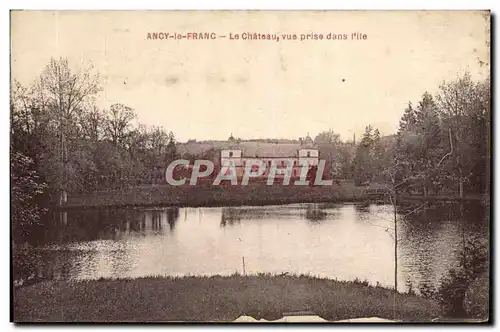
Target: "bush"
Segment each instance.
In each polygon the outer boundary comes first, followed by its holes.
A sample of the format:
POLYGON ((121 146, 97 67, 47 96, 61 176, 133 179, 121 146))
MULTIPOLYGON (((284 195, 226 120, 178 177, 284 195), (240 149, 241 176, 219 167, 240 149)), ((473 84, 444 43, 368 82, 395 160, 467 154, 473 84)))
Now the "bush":
POLYGON ((469 316, 473 318, 480 319, 488 319, 489 315, 489 278, 488 273, 484 273, 484 274, 474 280, 469 287, 465 293, 464 304, 464 308, 469 316))
POLYGON ((358 284, 364 286, 369 286, 369 282, 366 279, 364 280, 363 281, 356 277, 353 282, 354 284, 358 284))
POLYGON ((441 305, 446 316, 454 318, 475 318, 479 315, 485 316, 488 311, 488 301, 484 301, 485 294, 481 295, 481 293, 488 293, 489 285, 474 286, 474 282, 481 276, 488 273, 488 254, 487 246, 483 243, 476 239, 469 239, 464 245, 460 255, 460 266, 449 270, 447 275, 443 277, 435 297, 441 305), (466 297, 469 299, 466 307, 466 297), (483 290, 476 290, 481 287, 483 290), (469 289, 476 289, 474 292, 469 289), (470 301, 478 301, 473 303, 470 301))
POLYGON ((38 272, 38 263, 40 260, 39 254, 30 247, 26 247, 24 248, 13 248, 12 255, 12 277, 14 282, 14 286, 23 286, 34 283, 41 280, 41 278, 38 272))

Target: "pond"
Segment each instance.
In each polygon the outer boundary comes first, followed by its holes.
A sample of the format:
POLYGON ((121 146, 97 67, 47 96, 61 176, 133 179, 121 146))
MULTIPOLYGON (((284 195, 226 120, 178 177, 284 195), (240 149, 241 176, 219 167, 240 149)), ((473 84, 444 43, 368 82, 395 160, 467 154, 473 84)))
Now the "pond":
MULTIPOLYGON (((147 208, 68 211, 67 223, 61 223, 57 217, 38 236, 37 259, 37 273, 45 278, 64 279, 83 279, 137 277, 156 275, 182 276, 187 275, 229 275, 235 273, 307 274, 341 280, 367 280, 370 284, 394 287, 394 211, 391 205, 359 204, 299 204, 272 206, 177 208, 147 208)), ((461 213, 459 205, 447 204, 425 209, 417 205, 401 207, 398 216, 398 290, 405 291, 410 285, 414 290, 424 283, 436 285, 449 268, 458 264, 458 252, 465 238, 477 237, 487 241, 489 235, 486 209, 482 206, 466 204, 461 213)))

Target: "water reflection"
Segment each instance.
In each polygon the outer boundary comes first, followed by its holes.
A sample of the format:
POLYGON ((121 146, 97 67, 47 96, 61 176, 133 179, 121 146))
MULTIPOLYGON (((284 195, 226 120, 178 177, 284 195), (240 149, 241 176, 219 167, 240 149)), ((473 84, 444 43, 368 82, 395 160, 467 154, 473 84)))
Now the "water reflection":
POLYGON ((327 213, 316 204, 312 204, 307 206, 305 216, 306 219, 313 222, 319 222, 326 219, 327 213))
POLYGON ((357 219, 361 220, 365 219, 370 218, 370 204, 365 203, 362 203, 354 205, 354 208, 356 216, 357 219))
POLYGON ((400 231, 397 235, 401 237, 399 251, 401 259, 402 272, 410 276, 413 287, 420 287, 424 285, 436 285, 441 277, 451 267, 456 267, 459 259, 458 254, 462 247, 464 239, 477 238, 487 239, 489 232, 488 219, 484 208, 473 204, 456 204, 428 206, 413 213, 409 213, 415 210, 415 205, 401 209, 402 216, 399 223, 400 231))
POLYGON ((340 205, 330 204, 298 204, 296 205, 289 205, 285 208, 281 206, 251 207, 226 207, 221 209, 221 220, 220 225, 221 227, 232 226, 236 224, 240 224, 243 220, 247 222, 251 222, 259 220, 269 220, 267 219, 280 220, 303 219, 313 222, 319 222, 328 219, 337 219, 340 215, 339 211, 340 205))
MULTIPOLYGON (((171 233, 172 232, 175 230, 175 226, 179 218, 179 208, 177 207, 170 207, 172 208, 167 208, 166 213, 167 221, 169 225, 170 229, 171 233)), ((161 222, 159 225, 161 229, 161 222)))
MULTIPOLYGON (((257 207, 120 209, 72 211, 68 212, 68 222, 63 225, 54 217, 47 224, 43 239, 44 245, 39 246, 36 272, 48 278, 62 279, 71 278, 83 279, 106 277, 135 277, 151 275, 230 274, 241 270, 241 260, 245 257, 247 273, 302 273, 348 280, 356 278, 369 280, 371 284, 393 285, 394 247, 393 208, 389 205, 331 204, 294 204, 292 205, 257 207)), ((398 282, 402 290, 408 279, 415 290, 423 283, 436 284, 440 278, 458 259, 455 252, 464 237, 477 236, 488 239, 488 222, 484 207, 445 205, 416 210, 414 205, 399 208, 398 223, 398 282), (462 215, 464 222, 459 222, 462 215)))
POLYGON ((222 227, 231 226, 237 223, 240 223, 242 216, 245 212, 241 209, 230 207, 226 208, 222 208, 221 219, 220 226, 222 227))

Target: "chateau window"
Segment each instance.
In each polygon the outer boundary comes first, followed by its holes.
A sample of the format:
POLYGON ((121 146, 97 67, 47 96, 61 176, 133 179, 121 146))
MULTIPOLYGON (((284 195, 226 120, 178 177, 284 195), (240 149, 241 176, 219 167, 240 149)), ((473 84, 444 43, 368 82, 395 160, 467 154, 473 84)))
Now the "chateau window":
POLYGON ((310 151, 307 152, 307 157, 309 158, 311 155, 310 151))
POLYGON ((229 157, 233 157, 233 153, 231 150, 229 153, 229 157))

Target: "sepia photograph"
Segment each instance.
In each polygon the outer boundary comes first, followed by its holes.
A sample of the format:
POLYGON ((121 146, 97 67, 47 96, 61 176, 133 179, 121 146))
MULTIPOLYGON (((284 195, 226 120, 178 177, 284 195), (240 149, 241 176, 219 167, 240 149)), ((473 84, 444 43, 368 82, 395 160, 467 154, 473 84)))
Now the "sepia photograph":
POLYGON ((491 196, 491 13, 487 10, 409 11, 167 10, 10 10, 10 253, 11 321, 15 323, 285 323, 356 324, 446 323, 491 324, 490 200, 491 196))

